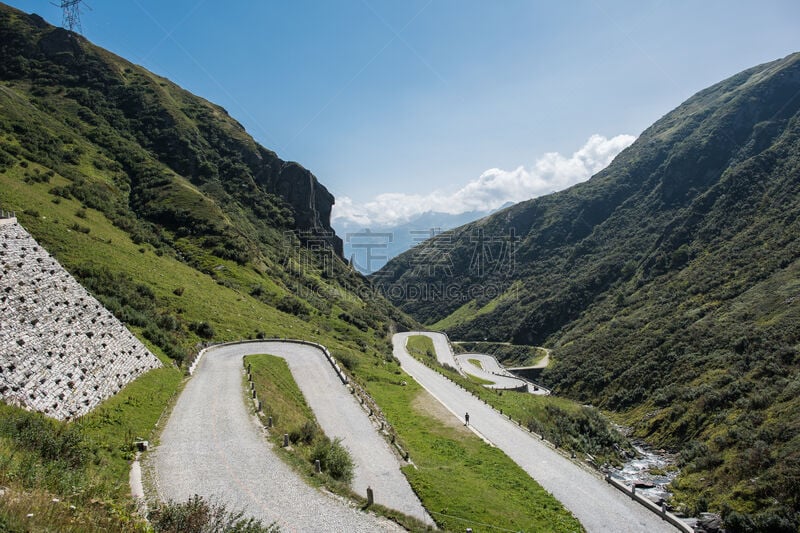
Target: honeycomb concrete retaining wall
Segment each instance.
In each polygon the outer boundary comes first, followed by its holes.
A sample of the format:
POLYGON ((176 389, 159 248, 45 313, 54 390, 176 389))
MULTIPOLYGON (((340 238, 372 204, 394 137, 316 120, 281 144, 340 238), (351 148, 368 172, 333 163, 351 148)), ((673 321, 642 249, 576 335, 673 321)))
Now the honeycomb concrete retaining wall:
POLYGON ((12 218, 0 219, 0 396, 4 401, 63 420, 83 415, 142 374, 161 365, 160 361, 118 320, 93 297, 12 218))

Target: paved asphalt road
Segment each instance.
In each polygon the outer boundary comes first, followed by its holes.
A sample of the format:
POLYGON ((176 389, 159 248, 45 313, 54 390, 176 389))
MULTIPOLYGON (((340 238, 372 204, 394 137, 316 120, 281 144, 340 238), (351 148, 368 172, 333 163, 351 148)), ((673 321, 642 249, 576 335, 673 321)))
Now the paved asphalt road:
POLYGON ((484 354, 472 353, 465 353, 455 356, 455 357, 462 370, 468 374, 492 382, 492 384, 486 386, 493 389, 512 389, 527 385, 527 382, 514 376, 499 365, 496 359, 492 356, 484 354), (469 360, 478 360, 481 366, 477 366, 469 360))
POLYGON ((439 333, 420 333, 427 336, 432 340, 437 360, 441 364, 447 365, 454 369, 463 375, 464 373, 457 361, 454 355, 452 348, 446 335, 439 333))
POLYGON ((422 334, 432 337, 436 348, 446 341, 442 334, 415 332, 396 334, 393 338, 394 354, 400 361, 403 369, 462 421, 466 411, 470 414, 470 426, 484 438, 501 449, 577 517, 588 532, 638 533, 675 532, 675 528, 622 493, 608 484, 598 476, 580 467, 547 446, 535 437, 447 379, 410 356, 405 349, 408 335, 422 334))
POLYGON ((279 342, 261 342, 218 347, 207 352, 179 398, 150 459, 160 499, 184 500, 196 493, 225 503, 232 509, 242 510, 268 523, 277 522, 284 531, 395 531, 399 529, 394 523, 356 510, 341 501, 308 486, 274 454, 257 421, 246 406, 244 397, 242 356, 249 353, 270 353, 284 357, 320 424, 330 437, 341 436, 359 464, 354 486, 356 492, 365 493, 367 483, 375 490, 375 501, 426 520, 430 520, 399 469, 399 463, 384 440, 380 438, 364 412, 336 377, 331 367, 318 350, 310 346, 279 342))

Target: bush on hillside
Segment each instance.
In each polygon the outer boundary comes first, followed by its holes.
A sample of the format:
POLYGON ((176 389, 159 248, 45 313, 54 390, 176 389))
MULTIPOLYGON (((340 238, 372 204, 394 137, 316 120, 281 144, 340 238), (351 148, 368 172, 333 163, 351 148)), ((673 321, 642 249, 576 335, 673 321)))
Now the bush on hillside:
POLYGON ((319 459, 322 470, 330 475, 335 479, 343 482, 348 483, 352 480, 354 472, 354 463, 348 451, 344 446, 341 439, 337 438, 332 441, 327 437, 322 437, 317 440, 310 457, 311 463, 319 459))

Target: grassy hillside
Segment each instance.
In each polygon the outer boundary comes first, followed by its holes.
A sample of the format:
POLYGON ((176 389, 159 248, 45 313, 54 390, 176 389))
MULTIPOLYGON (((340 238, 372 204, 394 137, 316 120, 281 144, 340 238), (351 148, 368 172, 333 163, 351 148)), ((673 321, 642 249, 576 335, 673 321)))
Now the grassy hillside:
MULTIPOLYGON (((202 343, 262 337, 298 337, 320 341, 351 366, 391 357, 387 336, 392 326, 414 323, 368 291, 363 278, 338 257, 340 241, 327 231, 332 198, 308 171, 257 145, 224 110, 186 92, 175 85, 97 47, 74 34, 47 25, 42 19, 0 6, 0 207, 16 211, 20 223, 62 264, 172 368, 148 374, 86 418, 67 424, 53 424, 54 433, 69 432, 88 449, 88 460, 64 478, 93 488, 76 492, 61 484, 52 456, 30 454, 11 429, 0 435, 0 477, 18 501, 24 494, 36 501, 48 495, 83 509, 98 498, 109 503, 98 519, 79 530, 109 529, 116 519, 127 521, 127 469, 133 437, 147 437, 182 379, 175 365, 186 365, 202 343)), ((12 509, 8 523, 25 509, 24 505, 12 509)), ((3 418, 25 415, 10 408, 3 418)))
POLYGON ((0 10, 0 153, 1 205, 7 210, 16 210, 23 225, 108 307, 176 362, 182 362, 198 342, 264 335, 285 335, 317 316, 345 340, 348 331, 385 333, 389 319, 406 320, 378 298, 359 299, 366 283, 339 258, 340 240, 328 233, 332 198, 308 171, 258 145, 224 110, 181 89, 174 84, 88 43, 80 36, 48 25, 37 17, 4 6, 0 10))
POLYGON ((614 411, 641 436, 659 445, 682 450, 683 471, 675 484, 677 501, 692 511, 712 510, 722 512, 733 530, 774 528, 794 530, 800 522, 797 479, 800 474, 800 409, 795 395, 799 385, 797 272, 800 267, 800 195, 800 53, 749 69, 697 94, 649 128, 607 168, 586 182, 559 193, 522 203, 441 236, 395 259, 372 279, 390 294, 424 296, 394 302, 424 323, 437 324, 457 340, 494 341, 553 347, 554 365, 543 376, 559 393, 614 411))
MULTIPOLYGON (((484 471, 463 474, 476 487, 489 476, 519 478, 517 466, 463 436, 452 438, 434 413, 411 410, 418 387, 401 385, 401 371, 391 355, 390 332, 419 325, 372 292, 368 282, 339 258, 341 241, 328 232, 332 198, 308 171, 258 145, 224 110, 68 32, 48 26, 41 18, 0 5, 0 207, 16 211, 20 223, 115 315, 127 324, 168 366, 140 378, 88 416, 69 423, 57 423, 4 405, 0 414, 0 482, 7 490, 7 498, 0 497, 0 529, 25 530, 26 525, 68 531, 143 530, 127 496, 127 470, 134 438, 158 439, 153 427, 181 383, 184 369, 202 343, 266 337, 304 338, 326 345, 356 382, 376 398, 405 448, 422 461, 430 447, 463 450, 463 460, 487 464, 484 471), (75 463, 63 465, 49 450, 63 441, 86 452, 75 463)), ((442 512, 445 499, 458 509, 458 516, 437 518, 442 525, 460 528, 464 520, 497 520, 501 523, 542 529, 552 522, 565 532, 580 529, 574 519, 532 480, 504 484, 497 504, 487 512, 448 492, 461 466, 435 468, 438 456, 424 473, 410 469, 426 506, 442 512), (541 508, 520 511, 525 495, 534 495, 541 508)), ((263 371, 264 394, 291 399, 279 416, 298 432, 311 420, 291 388, 267 385, 286 376, 283 368, 263 371)), ((168 509, 159 516, 203 510, 189 501, 185 509, 168 509)))

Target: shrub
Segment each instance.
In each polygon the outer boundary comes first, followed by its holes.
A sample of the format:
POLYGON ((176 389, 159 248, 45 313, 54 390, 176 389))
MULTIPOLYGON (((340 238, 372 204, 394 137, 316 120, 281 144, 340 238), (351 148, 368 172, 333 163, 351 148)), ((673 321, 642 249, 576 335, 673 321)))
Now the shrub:
POLYGON ((256 298, 260 297, 264 294, 264 290, 262 285, 258 284, 253 287, 250 292, 250 295, 256 298))
POLYGON ((72 424, 59 425, 38 413, 15 412, 0 421, 0 435, 9 438, 21 447, 36 453, 45 460, 56 461, 63 461, 72 466, 80 466, 85 462, 87 454, 80 427, 72 424))
POLYGON ((344 367, 351 371, 354 371, 358 365, 359 361, 357 357, 350 353, 346 352, 337 352, 335 355, 344 367))
POLYGON ((311 444, 318 433, 318 428, 312 421, 306 421, 303 425, 298 428, 292 429, 289 433, 290 440, 294 443, 302 442, 306 444, 311 444))
POLYGON ((206 501, 199 495, 195 495, 185 502, 179 503, 171 501, 164 504, 150 512, 148 517, 155 531, 160 533, 277 533, 280 529, 274 524, 265 527, 262 522, 253 518, 243 518, 244 512, 229 512, 222 503, 213 504, 206 501))
POLYGON ((191 324, 191 330, 195 332, 199 336, 206 339, 210 339, 214 337, 215 332, 212 326, 206 322, 196 322, 191 324))
POLYGON ((90 228, 76 223, 73 223, 71 227, 72 230, 81 233, 87 234, 90 232, 90 228))
POLYGON ((322 470, 326 472, 332 477, 337 480, 347 483, 351 481, 353 477, 354 463, 347 449, 343 446, 340 437, 332 441, 327 437, 323 437, 318 439, 311 453, 311 463, 319 459, 322 470))
POLYGON ((309 312, 308 306, 300 300, 288 294, 279 301, 276 307, 279 310, 302 318, 308 316, 309 312))

